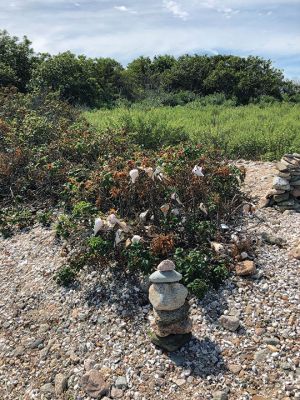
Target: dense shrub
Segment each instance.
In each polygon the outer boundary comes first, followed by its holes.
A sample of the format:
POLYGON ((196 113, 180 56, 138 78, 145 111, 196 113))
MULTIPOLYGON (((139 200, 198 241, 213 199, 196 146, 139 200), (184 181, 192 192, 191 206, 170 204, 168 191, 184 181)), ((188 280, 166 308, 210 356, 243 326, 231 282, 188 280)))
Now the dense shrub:
POLYGON ((0 94, 1 135, 0 140, 0 175, 2 187, 1 191, 3 210, 0 223, 4 236, 11 234, 15 224, 21 228, 37 220, 46 225, 53 221, 52 207, 61 209, 55 224, 57 237, 67 241, 70 247, 70 256, 67 263, 57 275, 57 282, 69 284, 83 266, 114 262, 125 270, 134 270, 149 274, 160 260, 170 257, 178 259, 178 266, 184 277, 184 281, 195 294, 202 295, 205 288, 218 285, 226 275, 224 260, 214 260, 210 250, 210 241, 220 235, 220 223, 230 219, 242 196, 239 189, 244 172, 227 163, 219 151, 185 142, 186 137, 180 129, 176 130, 151 117, 145 122, 138 123, 129 119, 118 129, 98 133, 89 127, 76 111, 53 95, 22 95, 9 90, 0 94), (103 228, 93 234, 94 220, 100 217, 104 223, 103 228), (25 209, 28 204, 34 204, 33 213, 25 209), (20 208, 16 214, 16 204, 20 208))

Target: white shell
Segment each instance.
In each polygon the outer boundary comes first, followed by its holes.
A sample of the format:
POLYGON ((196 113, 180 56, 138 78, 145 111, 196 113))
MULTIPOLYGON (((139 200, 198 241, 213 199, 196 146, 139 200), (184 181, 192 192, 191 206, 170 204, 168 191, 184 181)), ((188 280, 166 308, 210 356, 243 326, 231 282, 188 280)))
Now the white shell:
POLYGON ((200 167, 196 165, 195 165, 192 171, 196 176, 203 177, 204 175, 202 171, 202 167, 200 167))
POLYGON ((139 173, 138 169, 132 169, 129 173, 131 180, 132 183, 136 183, 135 182, 139 175, 139 173))
POLYGON ((200 203, 199 207, 202 212, 207 215, 208 213, 206 206, 202 203, 200 203))
POLYGON ((119 223, 119 221, 115 215, 116 214, 110 214, 107 218, 107 223, 108 221, 109 225, 114 226, 118 223, 119 223))
POLYGON ((172 214, 177 215, 181 214, 180 213, 180 210, 178 208, 174 208, 171 210, 172 214))
POLYGON ((123 239, 124 241, 124 234, 122 230, 123 229, 119 229, 116 231, 115 240, 115 245, 118 245, 123 239))
POLYGON ((138 235, 134 235, 131 240, 132 243, 139 243, 141 241, 142 237, 138 235))
POLYGON ((178 194, 177 196, 177 192, 176 194, 175 192, 171 194, 171 199, 177 201, 178 204, 182 205, 182 202, 180 200, 178 194))
POLYGON ((94 228, 94 235, 95 235, 103 228, 104 224, 101 218, 97 218, 95 219, 94 228))
POLYGON ((147 217, 147 215, 149 212, 149 210, 147 210, 145 211, 141 213, 140 212, 139 219, 142 221, 140 222, 145 222, 147 217))
POLYGON ((120 227, 124 232, 128 233, 130 229, 129 228, 127 224, 125 223, 127 222, 122 221, 118 221, 118 223, 120 227))

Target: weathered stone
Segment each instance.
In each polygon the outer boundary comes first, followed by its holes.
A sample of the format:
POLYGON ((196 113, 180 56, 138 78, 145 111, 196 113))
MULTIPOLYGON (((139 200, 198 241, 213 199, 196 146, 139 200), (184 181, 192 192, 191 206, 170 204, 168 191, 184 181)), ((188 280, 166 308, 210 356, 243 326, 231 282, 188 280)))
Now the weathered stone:
POLYGON ((157 336, 154 332, 149 333, 152 343, 168 351, 172 352, 177 350, 185 344, 190 340, 192 336, 191 333, 180 335, 170 335, 165 337, 161 337, 157 336))
POLYGON ((175 263, 174 265, 173 261, 167 259, 167 260, 162 261, 158 266, 157 269, 159 271, 170 271, 175 269, 175 263))
POLYGON ((170 311, 156 310, 154 309, 153 311, 156 322, 161 326, 162 325, 166 325, 170 324, 186 319, 188 314, 189 308, 189 303, 186 301, 183 306, 175 310, 170 311))
POLYGON ((279 171, 277 174, 277 176, 284 178, 288 180, 291 179, 291 174, 288 172, 283 172, 279 171))
POLYGON ((286 193, 285 192, 285 190, 271 189, 266 193, 266 198, 269 198, 275 196, 273 195, 278 195, 286 193))
POLYGON ((298 179, 296 180, 291 182, 292 185, 297 187, 300 186, 300 179, 298 179))
POLYGON ((180 281, 182 279, 182 275, 176 271, 174 270, 170 270, 172 271, 156 271, 150 275, 149 280, 153 283, 171 283, 180 281))
POLYGON ((231 331, 236 331, 240 325, 240 322, 238 318, 234 316, 226 315, 222 315, 219 319, 220 324, 226 329, 227 329, 231 331))
POLYGON ((264 361, 267 356, 268 356, 269 352, 267 349, 265 349, 257 351, 254 355, 254 360, 258 362, 260 362, 264 361))
POLYGON ((54 394, 55 392, 54 386, 50 383, 47 383, 43 385, 40 389, 41 393, 48 395, 50 394, 54 394))
POLYGON ((175 310, 183 305, 188 294, 188 290, 182 284, 178 283, 173 283, 167 284, 162 283, 158 284, 151 284, 149 291, 149 299, 154 308, 158 310, 175 310))
POLYGON ((238 374, 241 370, 242 369, 241 365, 235 364, 229 364, 228 367, 229 371, 233 373, 234 374, 238 374))
POLYGON ((160 337, 164 337, 168 336, 172 334, 183 334, 190 333, 192 329, 192 322, 189 317, 187 319, 170 324, 166 325, 162 325, 154 321, 151 325, 152 328, 156 335, 160 337))
POLYGON ((104 379, 102 375, 99 371, 92 369, 86 373, 82 378, 82 386, 84 390, 90 397, 95 398, 108 394, 109 388, 104 379))
POLYGON ((241 262, 236 265, 236 274, 239 276, 245 276, 254 275, 256 272, 256 267, 253 261, 248 260, 244 260, 246 261, 241 262))
POLYGON ((123 390, 115 387, 112 387, 111 390, 110 396, 114 399, 124 398, 123 397, 124 393, 123 390))
POLYGON ((290 184, 288 180, 287 179, 276 176, 273 181, 273 187, 274 189, 283 190, 290 190, 290 184))
POLYGON ((294 258, 300 260, 300 242, 299 245, 294 248, 290 251, 290 255, 294 258))
POLYGON ((300 198, 300 188, 295 188, 291 193, 294 197, 299 198, 300 198))
POLYGON ((285 163, 279 162, 276 164, 276 167, 279 171, 284 172, 288 172, 287 165, 285 163))
POLYGON ((60 395, 65 391, 67 390, 68 384, 68 380, 66 376, 60 373, 55 376, 55 391, 56 395, 60 395))
POLYGON ((274 201, 278 203, 289 199, 289 193, 287 192, 283 193, 285 194, 275 195, 273 196, 274 200, 274 201))
POLYGON ((125 388, 126 388, 128 384, 127 380, 125 376, 118 376, 118 378, 116 380, 115 384, 116 388, 120 389, 125 388))
POLYGON ((265 242, 272 245, 283 246, 285 244, 285 240, 283 238, 277 237, 271 234, 266 232, 262 232, 261 236, 264 241, 265 242))

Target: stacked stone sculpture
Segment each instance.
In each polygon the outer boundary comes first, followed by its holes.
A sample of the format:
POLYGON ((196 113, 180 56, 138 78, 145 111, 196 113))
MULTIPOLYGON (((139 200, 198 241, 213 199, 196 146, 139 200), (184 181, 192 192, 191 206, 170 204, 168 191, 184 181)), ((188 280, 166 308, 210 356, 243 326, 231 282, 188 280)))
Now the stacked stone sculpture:
POLYGON ((277 163, 276 167, 278 171, 276 176, 274 178, 273 185, 273 189, 268 192, 266 197, 267 201, 266 206, 274 206, 280 210, 295 210, 300 213, 300 154, 296 153, 291 154, 287 154, 277 163))
POLYGON ((154 318, 151 322, 152 331, 150 335, 152 343, 168 351, 174 351, 178 349, 188 341, 191 337, 192 323, 188 315, 189 309, 189 304, 186 299, 188 292, 187 288, 178 282, 183 278, 181 274, 175 271, 175 264, 170 260, 164 260, 158 265, 157 270, 149 277, 151 284, 149 291, 149 299, 153 307, 154 318))

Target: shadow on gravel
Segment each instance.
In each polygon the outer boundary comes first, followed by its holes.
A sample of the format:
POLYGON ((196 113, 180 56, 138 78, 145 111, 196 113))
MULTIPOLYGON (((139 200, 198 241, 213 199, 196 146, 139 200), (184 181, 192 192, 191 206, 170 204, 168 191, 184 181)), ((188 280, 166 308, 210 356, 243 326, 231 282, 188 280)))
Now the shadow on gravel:
POLYGON ((227 370, 219 346, 217 345, 208 338, 201 340, 193 336, 190 342, 180 350, 175 352, 171 352, 168 354, 170 359, 176 366, 180 366, 191 370, 191 376, 199 376, 204 378, 210 375, 217 375, 227 370))

